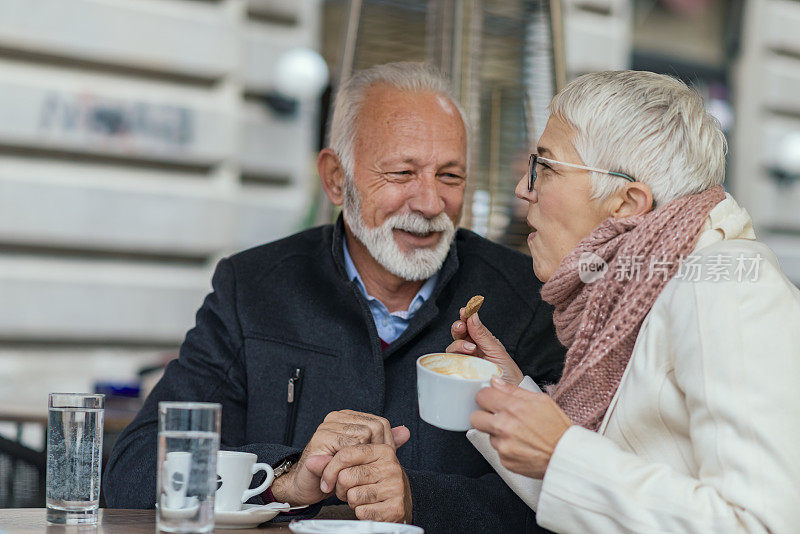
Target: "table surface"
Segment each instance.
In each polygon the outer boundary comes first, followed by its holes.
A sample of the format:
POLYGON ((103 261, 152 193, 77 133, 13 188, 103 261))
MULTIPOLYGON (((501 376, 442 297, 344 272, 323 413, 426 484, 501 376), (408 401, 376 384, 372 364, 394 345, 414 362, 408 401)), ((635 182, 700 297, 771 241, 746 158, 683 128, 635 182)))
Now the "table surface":
MULTIPOLYGON (((59 534, 129 534, 155 533, 155 510, 107 509, 101 509, 97 526, 72 526, 50 525, 46 523, 46 510, 42 508, 28 508, 24 509, 0 509, 0 534, 25 534, 36 533, 59 534)), ((259 528, 245 529, 214 529, 216 534, 239 534, 259 532, 280 533, 290 533, 286 522, 271 522, 259 528)), ((314 519, 355 519, 351 509, 346 505, 325 507, 314 519)))

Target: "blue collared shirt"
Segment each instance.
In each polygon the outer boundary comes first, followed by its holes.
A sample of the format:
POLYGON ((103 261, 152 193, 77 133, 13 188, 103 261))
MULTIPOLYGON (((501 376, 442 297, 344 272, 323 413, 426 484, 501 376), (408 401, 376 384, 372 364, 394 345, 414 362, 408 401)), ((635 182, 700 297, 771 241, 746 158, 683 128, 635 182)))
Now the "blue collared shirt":
POLYGON ((385 343, 392 343, 404 332, 415 314, 430 297, 438 279, 439 275, 438 271, 425 282, 413 299, 407 311, 398 311, 391 313, 382 302, 369 294, 349 254, 345 238, 343 244, 345 266, 348 277, 351 281, 355 281, 359 289, 367 300, 379 336, 385 343))

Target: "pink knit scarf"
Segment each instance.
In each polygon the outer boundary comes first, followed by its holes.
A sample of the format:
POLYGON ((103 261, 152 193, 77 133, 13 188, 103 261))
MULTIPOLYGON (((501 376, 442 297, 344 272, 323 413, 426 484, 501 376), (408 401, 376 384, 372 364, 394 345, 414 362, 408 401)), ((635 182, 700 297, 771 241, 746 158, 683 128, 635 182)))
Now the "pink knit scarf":
POLYGON ((619 219, 610 218, 602 223, 567 255, 551 278, 544 285, 541 293, 544 300, 555 306, 554 321, 558 338, 568 349, 562 377, 558 383, 548 388, 548 392, 574 423, 596 431, 601 423, 629 362, 638 333, 645 317, 663 288, 676 272, 684 257, 693 250, 701 228, 713 207, 725 198, 723 187, 715 186, 701 193, 677 199, 645 215, 619 219), (590 252, 606 261, 608 268, 599 280, 584 284, 579 275, 579 267, 586 264, 590 252))

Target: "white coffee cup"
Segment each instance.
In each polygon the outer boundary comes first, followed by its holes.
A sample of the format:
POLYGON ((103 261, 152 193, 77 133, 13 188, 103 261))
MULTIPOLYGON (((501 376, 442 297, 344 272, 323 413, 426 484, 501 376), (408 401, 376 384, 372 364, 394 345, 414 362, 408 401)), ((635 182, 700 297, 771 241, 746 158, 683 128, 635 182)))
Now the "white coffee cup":
POLYGON ((245 502, 254 496, 264 492, 272 483, 274 479, 273 469, 269 464, 257 463, 257 456, 251 453, 231 451, 219 451, 217 458, 217 490, 215 496, 215 511, 238 511, 242 509, 245 502), (262 484, 255 488, 249 489, 252 478, 258 471, 266 471, 266 477, 262 484))
POLYGON ((162 485, 165 496, 165 504, 167 508, 176 509, 184 508, 186 499, 187 488, 189 479, 192 456, 190 452, 168 452, 163 464, 162 473, 163 480, 162 485))
POLYGON ((470 417, 473 411, 479 409, 474 399, 476 393, 481 389, 489 386, 492 376, 502 376, 502 371, 496 364, 477 357, 455 354, 434 353, 424 355, 417 359, 417 388, 420 417, 425 421, 442 429, 454 431, 465 431, 471 428, 470 417))

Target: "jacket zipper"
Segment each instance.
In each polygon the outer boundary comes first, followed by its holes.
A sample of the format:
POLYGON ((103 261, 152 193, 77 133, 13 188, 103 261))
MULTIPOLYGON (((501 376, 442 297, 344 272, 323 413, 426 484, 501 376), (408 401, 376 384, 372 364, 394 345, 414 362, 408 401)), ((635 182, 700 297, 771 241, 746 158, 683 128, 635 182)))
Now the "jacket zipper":
POLYGON ((297 408, 299 401, 301 392, 303 373, 303 369, 299 367, 295 367, 288 381, 287 394, 287 416, 284 437, 284 445, 291 446, 293 441, 297 416, 297 408))

